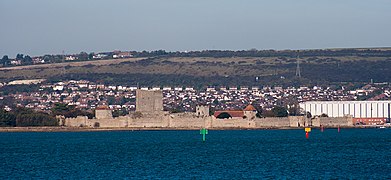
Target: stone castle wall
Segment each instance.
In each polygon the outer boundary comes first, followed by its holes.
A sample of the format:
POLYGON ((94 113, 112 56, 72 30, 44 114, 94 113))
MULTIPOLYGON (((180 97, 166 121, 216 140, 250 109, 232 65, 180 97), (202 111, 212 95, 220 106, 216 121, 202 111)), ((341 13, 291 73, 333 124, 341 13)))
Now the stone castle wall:
POLYGON ((312 125, 315 127, 320 127, 321 123, 320 122, 320 118, 316 118, 312 119, 312 125))
POLYGON ((289 118, 285 117, 286 118, 256 118, 255 121, 255 126, 258 127, 290 127, 290 122, 289 118))
POLYGON ((98 119, 91 119, 87 120, 88 124, 86 125, 89 127, 105 127, 109 128, 124 127, 126 126, 127 122, 126 120, 120 118, 118 119, 98 119))
POLYGON ((184 128, 206 128, 207 126, 207 121, 210 121, 211 116, 205 116, 205 114, 200 114, 197 112, 195 113, 180 113, 170 114, 168 117, 169 123, 169 127, 184 128))
POLYGON ((217 118, 212 117, 211 127, 214 128, 255 128, 255 123, 254 121, 241 118, 220 119, 215 119, 217 118))
POLYGON ((288 117, 290 122, 290 127, 304 127, 313 126, 313 122, 312 122, 311 118, 307 118, 303 116, 290 116, 288 117))
POLYGON ((318 117, 320 125, 322 125, 326 127, 330 127, 347 126, 345 127, 353 126, 353 119, 350 115, 350 117, 338 117, 334 118, 330 117, 318 117))
POLYGON ((65 121, 64 125, 70 127, 109 127, 113 128, 118 127, 125 127, 127 122, 127 119, 125 118, 118 118, 112 119, 114 118, 104 119, 88 119, 88 117, 84 116, 80 116, 76 118, 66 118, 65 121))
POLYGON ((171 118, 170 116, 170 127, 181 128, 208 128, 204 118, 171 118))
POLYGON ((166 117, 161 116, 159 117, 151 117, 135 118, 137 119, 131 118, 128 122, 128 127, 139 127, 156 128, 160 128, 169 127, 168 118, 166 117))
POLYGON ((291 127, 298 128, 311 126, 314 127, 320 127, 321 124, 326 127, 349 126, 353 126, 352 118, 348 117, 334 118, 322 118, 308 119, 300 116, 296 116, 280 118, 263 118, 245 119, 241 118, 217 119, 213 116, 201 117, 196 116, 195 113, 191 114, 182 114, 177 114, 144 115, 142 117, 137 118, 130 116, 126 116, 108 119, 89 119, 86 117, 69 118, 65 119, 65 126, 74 127, 99 127, 116 128, 120 127, 147 128, 286 128, 291 127))
POLYGON ((217 119, 213 116, 209 116, 209 106, 197 106, 195 113, 176 113, 172 114, 163 111, 163 97, 161 91, 156 91, 142 90, 138 89, 136 92, 136 111, 126 116, 115 118, 112 117, 111 109, 96 109, 96 119, 89 119, 85 117, 70 118, 66 119, 64 125, 72 127, 96 127, 118 128, 122 127, 147 128, 266 128, 305 127, 312 126, 319 127, 321 124, 325 126, 353 126, 353 120, 351 117, 335 118, 318 118, 312 119, 301 116, 296 116, 280 118, 256 118, 256 112, 252 111, 244 111, 246 118, 217 119))
POLYGON ((86 116, 79 116, 75 118, 66 118, 64 121, 64 125, 70 127, 83 127, 87 125, 87 123, 88 117, 86 116))
POLYGON ((113 117, 112 115, 112 111, 109 109, 105 110, 107 109, 100 110, 102 109, 97 110, 99 109, 95 110, 95 115, 96 119, 109 119, 113 117))

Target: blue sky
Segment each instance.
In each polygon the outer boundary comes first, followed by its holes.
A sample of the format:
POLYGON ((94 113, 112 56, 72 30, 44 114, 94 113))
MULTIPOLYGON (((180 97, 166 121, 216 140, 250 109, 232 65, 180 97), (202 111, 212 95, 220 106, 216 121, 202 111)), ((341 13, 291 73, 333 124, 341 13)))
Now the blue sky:
POLYGON ((8 55, 13 58, 17 53, 36 55, 70 53, 121 50, 155 50, 162 49, 170 51, 177 51, 215 49, 244 50, 253 48, 260 49, 303 49, 326 48, 355 47, 386 47, 391 46, 391 10, 391 0, 385 0, 287 0, 199 0, 195 1, 185 0, 0 0, 0 55, 8 55))

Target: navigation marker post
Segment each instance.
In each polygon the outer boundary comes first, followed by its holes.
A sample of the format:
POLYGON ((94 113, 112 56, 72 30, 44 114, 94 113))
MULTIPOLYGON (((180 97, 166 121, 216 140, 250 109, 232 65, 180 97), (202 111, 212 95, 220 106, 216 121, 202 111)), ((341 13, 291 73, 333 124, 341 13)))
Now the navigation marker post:
POLYGON ((309 133, 311 132, 311 128, 305 128, 306 135, 306 139, 309 139, 309 133))
POLYGON ((200 130, 200 134, 202 134, 202 141, 205 142, 206 140, 206 134, 208 134, 208 130, 205 128, 204 128, 200 130))

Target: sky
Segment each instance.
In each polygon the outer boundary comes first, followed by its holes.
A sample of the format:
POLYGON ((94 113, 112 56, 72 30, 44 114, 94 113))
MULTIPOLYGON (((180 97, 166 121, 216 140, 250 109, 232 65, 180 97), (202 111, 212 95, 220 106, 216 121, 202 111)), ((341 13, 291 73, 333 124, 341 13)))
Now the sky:
POLYGON ((215 49, 223 50, 272 49, 280 50, 289 49, 313 49, 336 48, 371 47, 391 47, 391 41, 391 0, 238 0, 0 0, 0 55, 8 55, 13 58, 18 53, 35 55, 89 52, 100 52, 116 50, 124 50, 149 51, 153 50, 180 51, 215 49))

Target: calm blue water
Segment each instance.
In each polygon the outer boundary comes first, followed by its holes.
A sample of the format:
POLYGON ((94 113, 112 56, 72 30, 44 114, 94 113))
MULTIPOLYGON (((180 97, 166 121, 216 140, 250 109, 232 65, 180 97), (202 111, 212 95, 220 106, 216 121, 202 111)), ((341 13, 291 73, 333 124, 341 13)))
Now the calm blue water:
POLYGON ((206 143, 201 142, 201 136, 198 131, 139 131, 103 132, 0 133, 0 179, 11 178, 23 179, 30 178, 59 179, 101 178, 108 179, 123 179, 140 178, 144 179, 159 178, 179 179, 186 178, 208 179, 223 178, 270 178, 285 179, 318 178, 333 179, 337 178, 360 179, 391 179, 391 129, 342 129, 339 134, 336 129, 327 129, 322 133, 318 130, 313 130, 310 135, 310 139, 305 139, 305 134, 303 130, 268 130, 236 131, 209 131, 206 143))

